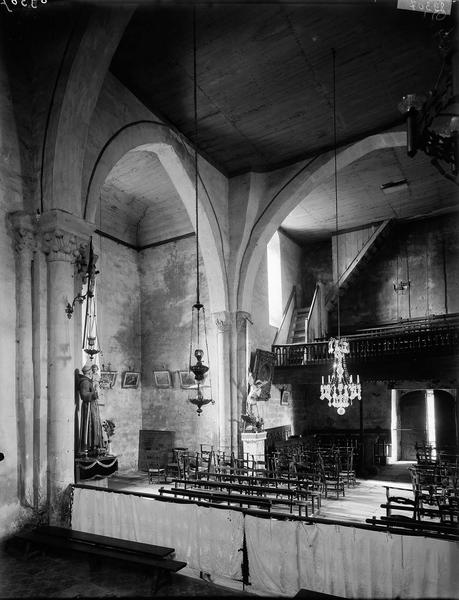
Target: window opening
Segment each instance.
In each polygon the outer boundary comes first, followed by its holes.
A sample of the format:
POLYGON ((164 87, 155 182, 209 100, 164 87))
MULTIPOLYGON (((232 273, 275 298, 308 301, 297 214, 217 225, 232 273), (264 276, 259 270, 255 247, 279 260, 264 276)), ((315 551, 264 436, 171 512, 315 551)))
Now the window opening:
POLYGON ((268 295, 269 317, 269 324, 275 327, 279 327, 282 320, 282 293, 281 270, 280 241, 278 232, 276 231, 267 245, 267 259, 268 281, 268 295))

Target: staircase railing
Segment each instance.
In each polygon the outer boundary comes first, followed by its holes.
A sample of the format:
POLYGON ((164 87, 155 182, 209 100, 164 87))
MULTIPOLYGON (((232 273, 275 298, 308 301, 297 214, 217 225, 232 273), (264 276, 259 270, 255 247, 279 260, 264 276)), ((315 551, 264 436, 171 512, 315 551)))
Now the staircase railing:
MULTIPOLYGON (((459 320, 458 315, 445 316, 437 320, 426 319, 421 324, 420 320, 414 320, 412 324, 406 322, 398 327, 394 324, 386 328, 375 328, 364 333, 345 336, 349 343, 349 359, 368 360, 384 356, 398 356, 459 354, 459 320)), ((328 341, 300 344, 274 345, 271 350, 276 356, 276 366, 280 367, 318 364, 329 360, 328 349, 328 341)))
POLYGON ((285 307, 280 325, 275 335, 274 339, 273 344, 285 344, 287 341, 292 320, 293 315, 296 308, 296 286, 293 286, 285 307))

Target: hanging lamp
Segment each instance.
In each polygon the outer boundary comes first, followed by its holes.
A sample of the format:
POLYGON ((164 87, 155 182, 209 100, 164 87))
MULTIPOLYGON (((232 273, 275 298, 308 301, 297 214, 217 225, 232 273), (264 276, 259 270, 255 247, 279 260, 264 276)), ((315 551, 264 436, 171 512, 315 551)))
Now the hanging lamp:
POLYGON ((331 373, 326 384, 322 375, 321 393, 320 400, 328 400, 329 407, 336 408, 338 415, 344 415, 345 411, 352 403, 355 398, 361 400, 361 386, 358 374, 357 381, 353 381, 352 376, 348 374, 346 363, 346 356, 349 352, 349 345, 348 341, 340 336, 340 307, 339 284, 339 254, 338 231, 338 196, 337 173, 337 145, 336 122, 336 81, 335 50, 332 48, 333 64, 333 116, 334 138, 334 177, 335 199, 336 239, 336 266, 338 293, 337 296, 337 337, 330 338, 328 346, 328 351, 333 357, 333 362, 331 368, 331 373))
POLYGON ((198 137, 197 112, 197 82, 196 57, 197 53, 196 34, 196 8, 193 6, 193 82, 194 104, 194 126, 195 130, 194 149, 194 173, 195 197, 196 243, 196 301, 192 307, 192 319, 189 358, 189 369, 193 374, 196 383, 189 388, 189 402, 197 406, 197 412, 200 417, 202 410, 202 406, 212 402, 210 379, 207 385, 207 379, 209 372, 209 358, 206 323, 205 308, 200 299, 199 245, 198 186, 199 175, 198 170, 198 153, 197 149, 198 137))
POLYGON ((72 316, 74 311, 75 303, 78 302, 82 305, 85 301, 85 315, 82 342, 82 348, 85 353, 89 355, 89 359, 92 361, 95 355, 101 352, 100 351, 97 329, 96 299, 95 295, 96 283, 96 275, 100 272, 96 270, 97 255, 94 252, 93 247, 92 238, 91 236, 87 251, 82 263, 85 269, 83 277, 83 284, 87 286, 85 294, 79 293, 74 299, 72 304, 68 303, 65 310, 69 320, 72 316))

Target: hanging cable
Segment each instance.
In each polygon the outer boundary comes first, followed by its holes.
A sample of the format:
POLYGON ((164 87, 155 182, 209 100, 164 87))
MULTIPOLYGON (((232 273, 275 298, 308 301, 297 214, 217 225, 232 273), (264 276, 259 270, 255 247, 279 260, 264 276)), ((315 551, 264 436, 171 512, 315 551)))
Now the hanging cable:
POLYGON ((199 237, 198 201, 198 134, 197 101, 197 48, 196 15, 196 7, 193 5, 193 89, 194 111, 194 165, 195 187, 195 212, 196 234, 196 268, 197 272, 196 291, 196 302, 198 306, 200 303, 200 291, 199 268, 199 247, 198 243, 199 237))
POLYGON ((334 176, 335 198, 335 218, 336 240, 336 264, 337 290, 337 337, 340 338, 340 297, 339 288, 340 284, 339 265, 339 249, 338 226, 338 194, 337 171, 337 139, 336 116, 336 53, 334 48, 332 48, 333 68, 333 83, 332 87, 333 91, 333 129, 334 151, 334 176))

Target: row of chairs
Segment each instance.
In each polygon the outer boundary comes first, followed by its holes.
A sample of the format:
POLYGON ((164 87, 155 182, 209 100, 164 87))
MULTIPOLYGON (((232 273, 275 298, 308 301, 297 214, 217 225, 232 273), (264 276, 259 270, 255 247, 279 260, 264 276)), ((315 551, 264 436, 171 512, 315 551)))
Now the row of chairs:
POLYGON ((384 519, 389 522, 408 523, 414 523, 416 527, 446 527, 450 530, 457 532, 459 525, 458 456, 454 449, 443 450, 435 449, 431 444, 415 443, 416 462, 408 467, 411 478, 411 490, 393 487, 386 487, 386 502, 380 506, 386 509, 386 515, 384 519))

